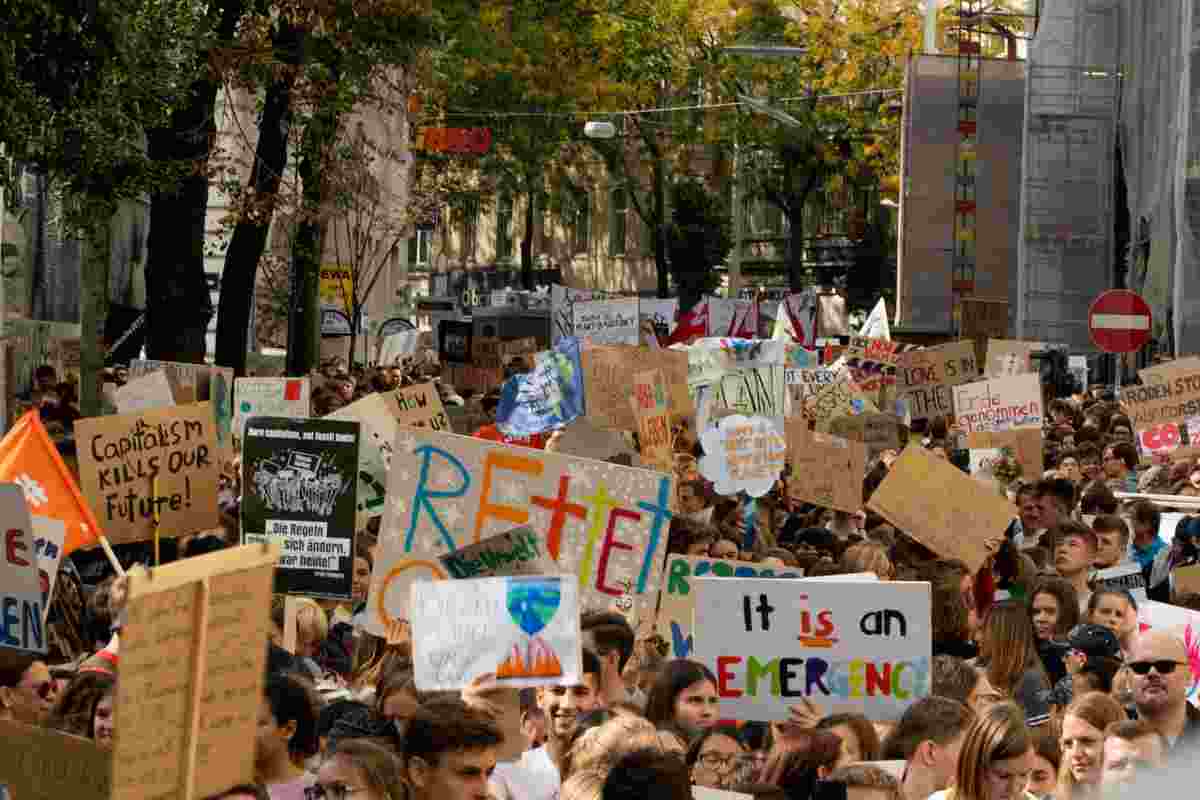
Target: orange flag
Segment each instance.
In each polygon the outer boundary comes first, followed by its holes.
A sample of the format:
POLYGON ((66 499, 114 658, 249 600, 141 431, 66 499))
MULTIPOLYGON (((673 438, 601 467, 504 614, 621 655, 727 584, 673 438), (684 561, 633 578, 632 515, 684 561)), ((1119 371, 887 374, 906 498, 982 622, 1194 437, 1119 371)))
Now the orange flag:
POLYGON ((82 496, 72 474, 65 464, 40 420, 35 409, 21 417, 0 443, 0 482, 12 482, 22 487, 30 513, 61 520, 67 527, 63 554, 69 554, 75 550, 98 545, 101 531, 89 506, 82 496))

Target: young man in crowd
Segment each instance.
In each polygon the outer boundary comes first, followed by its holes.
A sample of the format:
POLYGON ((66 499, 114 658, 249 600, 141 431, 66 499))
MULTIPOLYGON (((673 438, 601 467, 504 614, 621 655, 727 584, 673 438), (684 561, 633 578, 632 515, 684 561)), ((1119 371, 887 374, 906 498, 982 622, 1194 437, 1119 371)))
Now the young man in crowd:
POLYGON ((403 759, 405 771, 412 791, 411 800, 490 800, 488 781, 496 767, 498 751, 504 736, 487 715, 468 706, 459 699, 438 699, 425 704, 408 723, 403 744, 403 759))
POLYGON ((975 714, 961 702, 936 695, 922 699, 910 706, 883 744, 883 755, 886 760, 905 760, 901 790, 904 800, 926 800, 934 793, 945 789, 953 782, 957 761, 966 731, 975 714))
POLYGON ((1043 530, 1051 530, 1064 522, 1069 521, 1076 502, 1076 493, 1074 485, 1068 480, 1052 478, 1040 480, 1036 483, 1034 489, 1035 503, 1038 509, 1038 529, 1043 530))
POLYGON ((1139 458, 1135 447, 1127 442, 1119 442, 1106 447, 1103 452, 1102 463, 1106 484, 1115 492, 1124 492, 1137 493, 1137 476, 1136 469, 1139 462, 1139 458))
POLYGON ((1160 733, 1144 720, 1135 720, 1113 723, 1107 728, 1103 751, 1102 784, 1106 786, 1131 783, 1142 773, 1162 768, 1166 763, 1166 741, 1160 733))
POLYGON ((1167 545, 1158 535, 1161 519, 1161 510, 1151 501, 1137 501, 1129 507, 1129 516, 1133 526, 1131 553, 1133 558, 1144 572, 1150 570, 1159 554, 1167 545))
POLYGON ((1098 547, 1093 566, 1097 570, 1110 568, 1126 562, 1129 557, 1129 529, 1124 520, 1118 515, 1098 515, 1091 525, 1097 536, 1098 547))
POLYGON ((627 690, 623 675, 626 666, 633 653, 635 641, 634 632, 624 616, 616 612, 588 612, 581 617, 581 640, 583 648, 597 654, 601 664, 599 687, 599 704, 607 708, 621 702, 632 702, 640 707, 645 705, 645 696, 636 697, 627 690))
POLYGON ((693 791, 689 771, 683 759, 657 749, 645 749, 634 751, 621 758, 606 776, 599 800, 693 800, 693 791))
POLYGON ((1134 643, 1127 664, 1132 673, 1134 702, 1139 718, 1164 737, 1173 756, 1196 749, 1200 742, 1200 710, 1188 703, 1187 696, 1193 677, 1185 644, 1179 636, 1173 633, 1152 629, 1141 634, 1134 643))
POLYGON ((1098 550, 1098 541, 1096 533, 1091 529, 1079 523, 1069 521, 1061 524, 1051 531, 1055 543, 1054 554, 1054 566, 1057 574, 1073 585, 1079 597, 1081 613, 1085 613, 1091 593, 1088 583, 1089 574, 1098 550))
POLYGON ((29 664, 21 663, 0 668, 0 718, 13 720, 28 725, 40 725, 49 713, 58 697, 58 684, 52 677, 49 669, 43 661, 36 660, 29 664))
MULTIPOLYGON (((500 764, 492 777, 491 786, 495 800, 554 800, 562 784, 558 766, 577 729, 579 716, 600 707, 601 665, 599 658, 587 648, 582 653, 582 681, 574 686, 550 686, 536 688, 537 704, 546 717, 546 742, 540 747, 528 750, 515 762, 500 764)), ((439 797, 432 800, 447 800, 439 797)))

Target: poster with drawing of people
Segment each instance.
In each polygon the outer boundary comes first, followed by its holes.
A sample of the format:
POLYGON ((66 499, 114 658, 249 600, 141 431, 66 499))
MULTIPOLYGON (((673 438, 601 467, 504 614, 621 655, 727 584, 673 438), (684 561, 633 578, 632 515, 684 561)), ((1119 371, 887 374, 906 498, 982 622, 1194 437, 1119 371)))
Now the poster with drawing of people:
POLYGON ((360 424, 351 421, 253 416, 246 421, 242 457, 242 492, 241 511, 243 543, 277 541, 282 548, 276 571, 275 592, 287 594, 336 599, 352 599, 352 593, 360 424))

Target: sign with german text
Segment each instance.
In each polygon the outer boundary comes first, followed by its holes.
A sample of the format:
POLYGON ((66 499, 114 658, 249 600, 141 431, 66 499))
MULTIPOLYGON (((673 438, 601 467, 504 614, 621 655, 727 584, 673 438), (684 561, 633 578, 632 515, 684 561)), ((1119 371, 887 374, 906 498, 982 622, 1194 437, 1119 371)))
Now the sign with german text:
POLYGON ((998 431, 1029 427, 1041 427, 1043 423, 1043 410, 1040 379, 1037 374, 1032 373, 1000 378, 991 378, 954 387, 954 406, 957 423, 965 433, 998 431))

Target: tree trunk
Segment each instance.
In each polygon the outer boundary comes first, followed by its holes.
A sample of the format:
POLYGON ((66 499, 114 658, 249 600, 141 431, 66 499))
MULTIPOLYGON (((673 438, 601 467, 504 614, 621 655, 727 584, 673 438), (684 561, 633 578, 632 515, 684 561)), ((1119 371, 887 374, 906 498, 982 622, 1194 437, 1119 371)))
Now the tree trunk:
POLYGON ((654 249, 657 278, 657 294, 659 298, 666 298, 669 294, 669 273, 670 267, 667 246, 666 190, 665 169, 661 157, 656 157, 653 164, 654 194, 655 244, 654 249))
POLYGON ((804 258, 803 203, 798 206, 793 206, 794 210, 788 214, 789 228, 788 265, 789 287, 793 293, 802 291, 804 287, 804 258))
POLYGON ((85 259, 81 277, 81 303, 80 376, 81 382, 79 394, 80 411, 84 417, 99 416, 102 412, 101 393, 103 372, 105 361, 104 340, 105 326, 108 310, 108 287, 110 267, 111 225, 110 215, 99 209, 93 216, 85 245, 85 259))
POLYGON ((525 220, 520 249, 522 286, 527 291, 534 289, 533 262, 532 248, 534 231, 536 192, 532 182, 530 178, 527 182, 527 200, 525 210, 525 220))
POLYGON ((249 180, 254 192, 253 202, 259 205, 248 213, 242 213, 235 227, 226 254, 220 292, 216 344, 216 363, 233 368, 239 377, 245 374, 248 351, 254 344, 247 341, 256 288, 257 268, 267 242, 276 197, 287 162, 287 142, 292 119, 290 78, 271 83, 268 88, 260 121, 254 161, 249 180))

